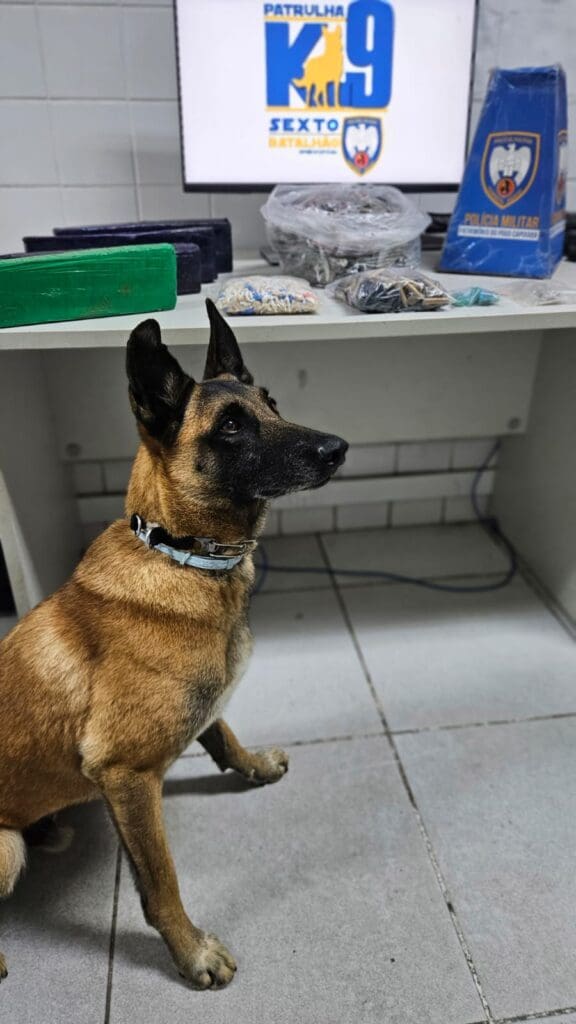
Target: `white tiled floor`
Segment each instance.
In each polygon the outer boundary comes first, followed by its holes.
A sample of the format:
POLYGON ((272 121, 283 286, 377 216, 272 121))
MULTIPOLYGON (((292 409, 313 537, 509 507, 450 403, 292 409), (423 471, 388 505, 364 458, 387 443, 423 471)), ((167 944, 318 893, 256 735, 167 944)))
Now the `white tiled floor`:
MULTIPOLYGON (((165 815, 185 902, 198 924, 216 932, 236 953, 240 972, 229 989, 218 993, 194 993, 180 980, 160 939, 145 926, 126 863, 117 874, 117 845, 101 806, 85 807, 66 815, 77 827, 76 842, 57 859, 32 850, 29 873, 0 913, 0 946, 10 960, 11 972, 0 993, 7 1024, 153 1024, 199 1020, 216 1024, 464 1024, 538 1020, 576 1024, 576 770, 576 648, 572 639, 520 578, 507 589, 480 594, 445 594, 398 584, 346 578, 341 587, 329 574, 270 572, 252 603, 256 648, 248 671, 226 716, 246 744, 285 743, 292 759, 289 775, 276 786, 253 790, 229 773, 222 775, 196 745, 172 767, 165 785, 165 815)), ((504 555, 477 526, 402 529, 266 541, 270 565, 377 569, 473 585, 491 583, 505 567, 504 555)))

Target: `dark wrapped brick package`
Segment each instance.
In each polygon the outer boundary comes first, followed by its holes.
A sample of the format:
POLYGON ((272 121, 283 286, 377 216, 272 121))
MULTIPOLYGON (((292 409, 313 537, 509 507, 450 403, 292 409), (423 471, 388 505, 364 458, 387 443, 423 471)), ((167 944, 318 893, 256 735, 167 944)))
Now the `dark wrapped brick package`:
POLYGON ((174 231, 198 228, 209 228, 214 232, 216 260, 216 268, 218 273, 226 273, 233 270, 233 255, 231 225, 228 218, 197 218, 195 219, 181 219, 129 222, 113 224, 77 226, 58 228, 54 228, 54 235, 83 234, 98 234, 127 233, 158 231, 174 231))
POLYGON ((174 245, 181 244, 196 244, 200 249, 202 264, 202 283, 208 283, 214 280, 216 276, 215 244, 213 232, 202 228, 175 232, 171 231, 119 232, 92 234, 88 232, 82 232, 76 235, 71 234, 55 236, 28 236, 22 239, 27 252, 42 252, 101 247, 110 247, 122 245, 156 244, 165 243, 174 245))

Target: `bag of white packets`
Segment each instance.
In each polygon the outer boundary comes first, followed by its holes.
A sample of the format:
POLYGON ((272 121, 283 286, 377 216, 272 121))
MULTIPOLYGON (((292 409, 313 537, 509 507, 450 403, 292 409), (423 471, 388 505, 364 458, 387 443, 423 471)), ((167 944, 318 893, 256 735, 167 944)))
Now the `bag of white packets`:
POLYGON ((223 285, 217 299, 217 305, 223 313, 230 315, 259 315, 304 314, 317 312, 318 300, 306 281, 294 277, 278 276, 247 276, 232 278, 223 285))
POLYGON ((394 313, 406 311, 432 311, 451 304, 450 296, 440 283, 417 271, 388 268, 379 268, 341 278, 330 289, 335 295, 363 313, 394 313))

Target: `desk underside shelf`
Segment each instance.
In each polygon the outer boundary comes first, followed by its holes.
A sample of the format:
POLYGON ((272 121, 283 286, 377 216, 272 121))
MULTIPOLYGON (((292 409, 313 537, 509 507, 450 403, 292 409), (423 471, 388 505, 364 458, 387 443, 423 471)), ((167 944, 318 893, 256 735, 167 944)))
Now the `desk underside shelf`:
MULTIPOLYGON (((383 443, 500 436, 505 440, 496 477, 494 507, 508 536, 554 597, 576 622, 576 305, 522 307, 503 300, 501 307, 409 315, 355 316, 323 295, 319 316, 237 319, 233 324, 255 377, 270 386, 285 417, 342 434, 352 443, 383 443)), ((66 445, 71 441, 80 442, 85 459, 130 458, 135 441, 125 394, 124 349, 130 330, 142 315, 0 331, 0 534, 19 615, 64 581, 81 552, 81 531, 66 460, 66 445)), ((185 296, 174 310, 157 314, 165 338, 189 373, 201 374, 208 334, 204 297, 216 291, 208 288, 201 296, 185 296)), ((499 290, 505 280, 437 275, 450 288, 471 283, 499 290)), ((576 264, 561 264, 552 283, 576 291, 576 264)), ((236 269, 256 272, 262 268, 254 262, 236 269)))

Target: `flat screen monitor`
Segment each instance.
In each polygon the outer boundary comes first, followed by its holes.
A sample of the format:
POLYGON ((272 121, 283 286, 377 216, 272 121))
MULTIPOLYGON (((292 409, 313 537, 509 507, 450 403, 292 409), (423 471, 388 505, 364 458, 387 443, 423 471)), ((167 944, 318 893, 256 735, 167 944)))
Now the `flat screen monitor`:
POLYGON ((279 183, 335 183, 360 181, 394 184, 407 190, 456 188, 463 172, 467 141, 477 0, 351 0, 347 2, 277 3, 260 0, 175 0, 184 187, 188 190, 263 190, 279 183))

